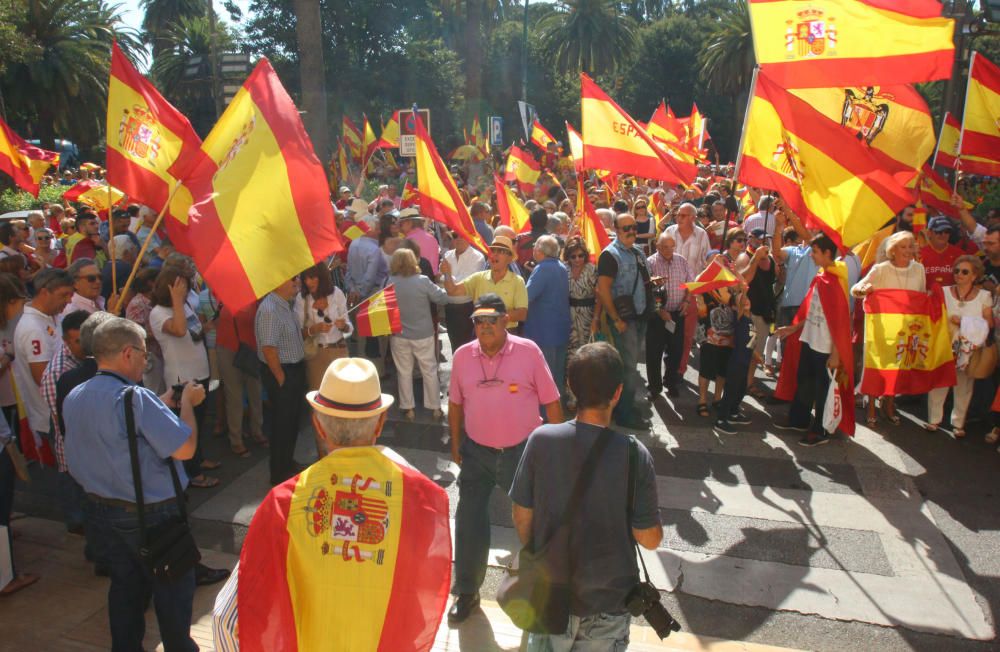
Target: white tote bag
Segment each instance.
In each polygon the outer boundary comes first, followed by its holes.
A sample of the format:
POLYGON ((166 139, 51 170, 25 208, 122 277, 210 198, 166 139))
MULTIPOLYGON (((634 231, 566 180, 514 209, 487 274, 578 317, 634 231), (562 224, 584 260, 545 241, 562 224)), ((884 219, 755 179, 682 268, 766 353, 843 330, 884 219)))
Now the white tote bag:
POLYGON ((843 405, 840 386, 836 379, 836 373, 828 368, 827 372, 830 377, 830 383, 824 407, 822 424, 825 431, 829 433, 835 432, 841 421, 843 416, 843 405))

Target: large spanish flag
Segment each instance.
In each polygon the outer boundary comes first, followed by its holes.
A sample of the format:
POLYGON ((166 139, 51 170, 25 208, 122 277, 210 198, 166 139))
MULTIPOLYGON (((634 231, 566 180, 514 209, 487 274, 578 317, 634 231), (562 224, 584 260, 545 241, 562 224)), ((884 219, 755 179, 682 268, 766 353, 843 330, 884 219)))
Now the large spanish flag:
POLYGON ((201 274, 218 294, 221 301, 235 309, 245 306, 324 258, 345 248, 336 227, 324 170, 314 152, 296 108, 268 61, 263 58, 246 80, 204 142, 205 162, 198 166, 187 182, 197 195, 186 226, 173 225, 175 230, 182 228, 189 247, 183 252, 193 257, 201 274))
POLYGON ((600 253, 611 244, 612 240, 596 212, 583 184, 582 174, 577 179, 577 198, 576 217, 577 227, 580 236, 587 248, 592 263, 596 263, 600 253))
POLYGON ((399 334, 402 329, 401 319, 394 285, 390 285, 362 302, 355 308, 356 312, 357 334, 363 337, 375 337, 395 334, 399 334))
POLYGON ((530 230, 529 215, 528 211, 508 186, 495 174, 494 179, 497 209, 499 213, 502 224, 512 227, 515 232, 530 230))
POLYGON ((956 381, 956 371, 947 314, 944 308, 943 297, 940 292, 930 294, 900 289, 880 289, 872 292, 864 301, 865 327, 864 371, 860 392, 876 396, 903 394, 924 394, 934 388, 953 386, 956 381))
POLYGON ((0 119, 0 170, 11 176, 17 186, 37 197, 42 177, 52 165, 59 166, 59 154, 38 148, 28 143, 11 129, 4 120, 0 119))
POLYGON ((581 93, 582 131, 584 167, 588 169, 601 169, 674 183, 689 183, 698 175, 696 166, 679 161, 667 154, 640 125, 619 106, 585 73, 581 73, 581 93))
POLYGON ((949 78, 952 73, 954 20, 941 17, 941 3, 935 0, 816 0, 748 0, 757 64, 776 82, 784 88, 820 87, 914 83, 949 78))
POLYGON ((256 511, 241 550, 238 584, 238 633, 241 652, 287 652, 325 650, 344 652, 410 652, 430 650, 447 601, 451 572, 451 544, 447 493, 390 449, 379 446, 339 448, 298 475, 271 490, 256 511))
POLYGON ((486 253, 488 248, 476 229, 468 209, 462 198, 454 181, 436 149, 419 115, 414 112, 415 121, 414 130, 416 153, 415 157, 418 183, 417 191, 421 213, 447 226, 458 233, 480 251, 486 253))
POLYGON ((69 201, 82 203, 100 212, 106 211, 110 208, 122 202, 126 196, 121 190, 102 182, 87 179, 79 181, 64 192, 63 197, 64 201, 69 201))
POLYGON ((574 169, 577 174, 582 174, 585 168, 583 166, 583 144, 581 136, 568 121, 565 124, 570 155, 573 162, 574 169))
POLYGON ((996 177, 1000 176, 1000 68, 978 52, 973 51, 971 59, 962 126, 958 149, 960 159, 959 168, 962 172, 996 177))
POLYGON ((504 181, 517 181, 519 189, 526 194, 532 192, 541 174, 541 165, 526 151, 516 145, 512 145, 509 151, 505 166, 504 181))
POLYGON ((558 142, 556 140, 551 134, 536 118, 533 122, 529 141, 543 151, 546 151, 549 144, 558 142))
POLYGON ((845 135, 865 145, 884 169, 891 172, 899 183, 905 184, 913 178, 931 155, 935 146, 935 136, 932 117, 925 101, 911 85, 885 86, 792 89, 791 93, 804 101, 841 127, 845 135))
POLYGON ((842 247, 849 248, 866 240, 912 200, 911 193, 901 185, 873 154, 870 148, 804 101, 781 88, 761 70, 757 75, 746 117, 738 176, 741 182, 756 187, 779 191, 785 202, 810 226, 822 229, 842 247))
POLYGON ((204 157, 200 140, 187 118, 164 99, 154 86, 139 73, 115 43, 113 47, 108 94, 106 165, 108 182, 119 188, 133 200, 145 204, 159 212, 170 199, 167 215, 186 224, 188 210, 193 201, 190 189, 181 183, 187 172, 197 166, 204 157))

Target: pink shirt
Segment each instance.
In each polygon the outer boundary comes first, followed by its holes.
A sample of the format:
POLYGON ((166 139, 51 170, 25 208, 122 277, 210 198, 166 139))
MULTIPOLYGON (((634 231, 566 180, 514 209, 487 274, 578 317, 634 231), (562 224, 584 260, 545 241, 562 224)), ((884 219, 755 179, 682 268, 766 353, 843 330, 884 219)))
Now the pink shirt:
POLYGON ((420 248, 420 256, 428 260, 436 277, 439 269, 440 249, 439 244, 433 235, 422 228, 413 228, 404 236, 414 241, 420 248))
POLYGON ((535 342, 508 334, 506 343, 492 359, 483 355, 478 339, 464 345, 455 352, 452 365, 449 401, 463 406, 465 431, 472 440, 481 445, 493 448, 505 448, 521 444, 542 421, 538 407, 559 400, 560 395, 541 352, 535 342))

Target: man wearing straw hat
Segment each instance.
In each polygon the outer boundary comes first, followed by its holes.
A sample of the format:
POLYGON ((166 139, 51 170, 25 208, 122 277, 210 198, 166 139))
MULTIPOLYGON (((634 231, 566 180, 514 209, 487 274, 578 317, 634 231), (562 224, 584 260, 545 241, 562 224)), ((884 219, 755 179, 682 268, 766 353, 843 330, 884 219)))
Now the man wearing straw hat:
POLYGON ((319 390, 306 393, 322 458, 300 474, 273 488, 255 513, 244 542, 239 565, 217 597, 212 619, 216 649, 223 652, 239 649, 319 649, 353 651, 384 649, 404 652, 430 649, 446 602, 451 569, 448 497, 445 491, 388 448, 376 445, 394 397, 382 393, 376 367, 366 358, 341 358, 329 364, 319 390))

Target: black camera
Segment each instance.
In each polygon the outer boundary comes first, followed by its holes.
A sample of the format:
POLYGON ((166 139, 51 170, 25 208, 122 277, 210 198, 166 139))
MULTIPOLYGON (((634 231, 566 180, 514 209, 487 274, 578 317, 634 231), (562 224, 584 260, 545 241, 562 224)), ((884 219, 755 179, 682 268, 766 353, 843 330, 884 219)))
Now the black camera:
POLYGON ((626 607, 633 617, 643 616, 661 640, 669 636, 671 632, 681 631, 680 624, 673 618, 662 604, 659 591, 649 582, 641 582, 636 585, 626 598, 626 607))

